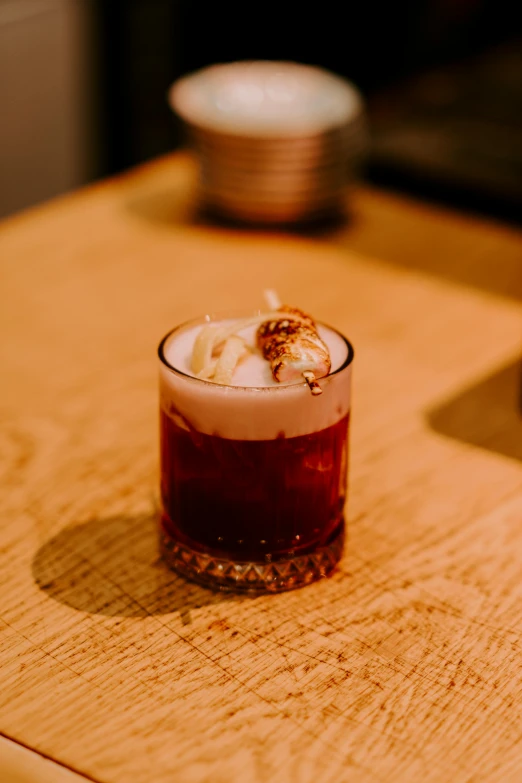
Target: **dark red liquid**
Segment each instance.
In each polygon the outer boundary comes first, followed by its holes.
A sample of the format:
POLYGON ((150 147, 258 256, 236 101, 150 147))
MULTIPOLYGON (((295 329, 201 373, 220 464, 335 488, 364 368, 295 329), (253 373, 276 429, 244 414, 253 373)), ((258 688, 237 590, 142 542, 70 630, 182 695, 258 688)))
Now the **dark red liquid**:
POLYGON ((180 428, 162 410, 161 415, 161 483, 164 529, 168 535, 194 549, 239 561, 262 562, 312 551, 318 546, 328 544, 337 534, 343 523, 343 508, 346 494, 348 415, 329 428, 303 436, 264 441, 230 440, 180 428))

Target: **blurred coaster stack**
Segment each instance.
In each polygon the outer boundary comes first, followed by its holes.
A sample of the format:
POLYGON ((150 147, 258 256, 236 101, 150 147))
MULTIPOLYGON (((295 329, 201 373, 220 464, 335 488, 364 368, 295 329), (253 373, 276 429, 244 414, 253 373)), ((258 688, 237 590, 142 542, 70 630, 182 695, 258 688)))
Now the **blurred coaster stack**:
POLYGON ((288 62, 254 61, 211 66, 179 80, 170 88, 169 99, 172 109, 184 120, 199 157, 201 169, 200 188, 203 202, 213 210, 231 218, 260 223, 288 223, 304 221, 328 215, 339 210, 347 181, 359 164, 365 148, 364 106, 359 92, 347 81, 322 69, 288 62))

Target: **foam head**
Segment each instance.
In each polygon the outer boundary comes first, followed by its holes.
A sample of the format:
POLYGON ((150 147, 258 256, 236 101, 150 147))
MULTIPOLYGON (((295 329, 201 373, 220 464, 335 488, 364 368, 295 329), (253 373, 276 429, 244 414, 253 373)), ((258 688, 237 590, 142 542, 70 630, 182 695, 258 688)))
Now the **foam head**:
MULTIPOLYGON (((329 349, 331 360, 331 373, 320 381, 323 393, 317 397, 312 395, 304 379, 280 384, 272 376, 270 365, 255 347, 256 326, 250 326, 238 332, 253 349, 236 368, 231 385, 222 385, 194 377, 191 367, 192 350, 198 333, 209 320, 202 319, 178 327, 165 338, 160 346, 160 392, 162 409, 181 426, 201 432, 239 440, 268 440, 280 437, 293 437, 318 431, 334 424, 350 411, 350 391, 352 347, 340 333, 322 324, 317 325, 319 334, 329 349)), ((233 319, 211 319, 220 325, 232 323, 233 319)))

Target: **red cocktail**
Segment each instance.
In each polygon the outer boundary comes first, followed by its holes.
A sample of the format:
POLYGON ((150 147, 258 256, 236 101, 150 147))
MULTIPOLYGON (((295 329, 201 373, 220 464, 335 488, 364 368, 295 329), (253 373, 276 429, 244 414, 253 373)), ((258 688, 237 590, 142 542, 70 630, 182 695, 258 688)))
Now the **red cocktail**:
POLYGON ((290 589, 330 573, 341 555, 344 533, 343 509, 346 496, 352 348, 341 334, 320 325, 321 335, 330 345, 333 371, 320 381, 324 393, 314 398, 305 382, 276 386, 264 370, 261 356, 248 359, 238 376, 241 385, 226 386, 192 377, 186 362, 192 340, 203 322, 192 322, 169 333, 160 346, 161 372, 161 440, 162 550, 168 563, 185 575, 209 585, 261 591, 290 589))

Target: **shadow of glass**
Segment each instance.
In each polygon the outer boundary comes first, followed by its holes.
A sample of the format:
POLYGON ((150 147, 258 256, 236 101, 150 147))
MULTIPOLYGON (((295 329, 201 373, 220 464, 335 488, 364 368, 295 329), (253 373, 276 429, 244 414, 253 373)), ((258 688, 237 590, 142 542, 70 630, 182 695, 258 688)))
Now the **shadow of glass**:
POLYGON ((190 610, 227 601, 238 601, 242 598, 233 594, 214 592, 187 581, 168 569, 159 556, 157 537, 157 518, 153 513, 134 516, 119 516, 68 526, 42 545, 35 554, 32 565, 33 577, 39 588, 52 598, 78 611, 117 617, 142 617, 180 612, 184 624, 191 623, 190 610))
POLYGON ((251 233, 253 231, 278 233, 282 232, 300 237, 325 238, 348 226, 350 215, 341 207, 333 211, 322 213, 294 222, 288 222, 272 223, 261 220, 239 220, 204 205, 200 205, 195 214, 195 222, 199 225, 204 225, 209 227, 229 229, 251 233))
POLYGON ((426 197, 416 201, 410 192, 406 197, 397 186, 385 189, 381 183, 378 189, 363 190, 356 195, 354 206, 354 220, 350 226, 357 230, 332 232, 330 238, 341 246, 364 256, 368 256, 408 272, 420 273, 458 285, 483 291, 512 300, 522 300, 521 246, 519 233, 503 224, 482 223, 472 211, 459 216, 449 206, 431 201, 426 197))
POLYGON ((439 433, 522 462, 522 398, 521 394, 522 374, 522 361, 518 358, 507 365, 502 367, 489 376, 433 409, 427 412, 428 424, 439 433))
POLYGON ((154 192, 136 193, 126 201, 126 208, 133 216, 168 229, 173 229, 181 225, 212 230, 233 230, 237 233, 278 233, 282 232, 312 238, 325 238, 347 227, 351 216, 343 209, 296 223, 286 223, 274 224, 252 221, 236 220, 198 202, 193 194, 189 199, 184 192, 173 189, 154 192))

